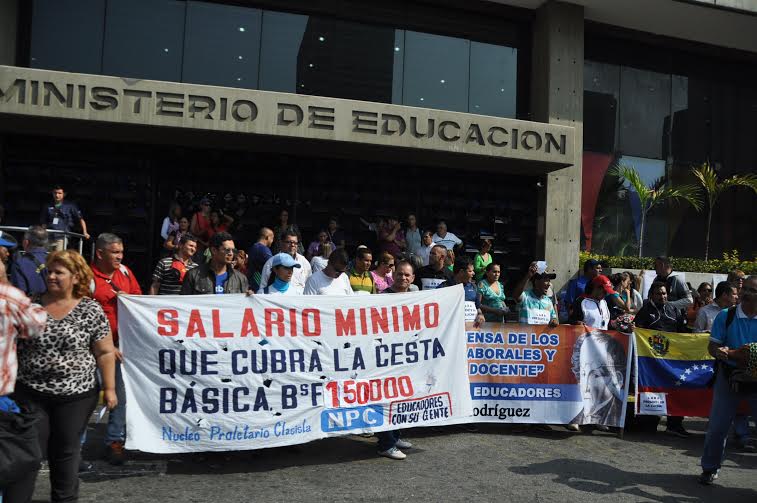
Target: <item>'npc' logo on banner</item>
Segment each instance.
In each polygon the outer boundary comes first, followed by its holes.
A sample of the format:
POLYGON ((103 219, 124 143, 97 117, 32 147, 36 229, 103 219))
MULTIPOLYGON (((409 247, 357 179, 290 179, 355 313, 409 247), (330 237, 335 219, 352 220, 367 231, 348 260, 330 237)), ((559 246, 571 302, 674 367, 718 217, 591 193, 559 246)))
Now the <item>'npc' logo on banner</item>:
POLYGON ((657 356, 664 357, 668 353, 670 342, 668 338, 663 335, 658 333, 652 336, 648 337, 648 341, 650 346, 652 350, 657 356))

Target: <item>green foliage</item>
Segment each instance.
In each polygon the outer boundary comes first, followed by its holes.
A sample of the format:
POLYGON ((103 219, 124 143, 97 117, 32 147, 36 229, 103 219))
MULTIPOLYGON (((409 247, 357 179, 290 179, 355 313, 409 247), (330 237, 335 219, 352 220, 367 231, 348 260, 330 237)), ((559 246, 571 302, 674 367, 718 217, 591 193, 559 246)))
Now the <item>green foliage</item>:
MULTIPOLYGON (((673 269, 677 271, 682 271, 704 273, 727 273, 734 269, 740 269, 748 275, 757 274, 757 260, 740 260, 738 250, 724 253, 723 259, 715 259, 707 261, 700 259, 671 257, 673 269)), ((581 251, 579 255, 579 267, 587 260, 591 258, 602 261, 609 267, 627 269, 633 271, 654 269, 654 257, 611 256, 599 255, 581 251)))
POLYGON ((745 187, 750 189, 757 195, 757 175, 751 174, 734 175, 724 180, 720 180, 716 172, 708 162, 702 163, 702 165, 692 169, 691 172, 696 179, 703 190, 707 199, 708 205, 707 223, 705 237, 705 260, 708 260, 709 256, 711 225, 713 212, 720 196, 726 190, 736 187, 745 187))
POLYGON ((674 186, 664 177, 657 179, 651 186, 647 186, 636 169, 630 166, 616 164, 609 171, 610 175, 626 180, 636 193, 639 199, 641 208, 641 219, 639 232, 638 253, 640 259, 643 255, 645 232, 648 212, 653 208, 664 203, 677 202, 686 202, 700 212, 703 202, 698 186, 693 184, 687 184, 674 186))

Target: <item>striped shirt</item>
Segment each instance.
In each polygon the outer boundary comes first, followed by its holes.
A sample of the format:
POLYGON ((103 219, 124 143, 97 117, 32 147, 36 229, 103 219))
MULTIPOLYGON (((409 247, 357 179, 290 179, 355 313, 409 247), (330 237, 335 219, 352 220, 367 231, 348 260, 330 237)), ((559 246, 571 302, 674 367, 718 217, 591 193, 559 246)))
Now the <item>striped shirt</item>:
POLYGON ((8 284, 0 283, 0 397, 13 392, 15 385, 18 366, 16 352, 16 337, 25 338, 37 337, 43 331, 46 321, 46 312, 41 306, 31 303, 30 299, 20 290, 8 284))
POLYGON ((160 260, 157 264, 152 276, 153 281, 157 281, 160 285, 157 294, 160 295, 178 295, 181 293, 182 285, 186 274, 199 265, 191 260, 185 264, 182 260, 177 257, 167 257, 160 260))
POLYGON ((352 288, 353 292, 360 294, 373 294, 377 293, 376 285, 371 274, 367 271, 363 273, 358 273, 353 267, 347 274, 351 288, 352 288))

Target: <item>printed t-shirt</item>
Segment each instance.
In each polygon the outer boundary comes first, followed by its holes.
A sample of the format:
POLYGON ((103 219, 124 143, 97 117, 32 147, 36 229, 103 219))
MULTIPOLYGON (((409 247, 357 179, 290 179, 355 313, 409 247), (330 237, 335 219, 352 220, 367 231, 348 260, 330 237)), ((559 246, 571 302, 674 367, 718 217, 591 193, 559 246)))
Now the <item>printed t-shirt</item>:
POLYGON ((523 292, 519 299, 520 304, 519 317, 519 322, 523 324, 542 325, 549 324, 550 320, 557 318, 551 299, 546 295, 540 298, 535 295, 532 288, 523 292))
POLYGON ((227 270, 223 273, 215 276, 215 294, 223 294, 225 285, 229 275, 227 270))

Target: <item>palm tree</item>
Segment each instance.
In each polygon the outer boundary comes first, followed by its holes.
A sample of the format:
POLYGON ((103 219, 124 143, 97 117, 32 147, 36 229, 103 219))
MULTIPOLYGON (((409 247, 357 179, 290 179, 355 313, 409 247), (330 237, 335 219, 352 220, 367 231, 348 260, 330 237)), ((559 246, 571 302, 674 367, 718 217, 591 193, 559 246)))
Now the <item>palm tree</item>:
POLYGON ((615 164, 608 173, 614 176, 626 179, 639 197, 641 209, 641 217, 638 252, 638 257, 643 257, 643 249, 644 237, 647 215, 652 208, 668 201, 672 202, 685 201, 692 205, 698 211, 702 208, 702 202, 698 187, 693 184, 680 185, 675 187, 669 184, 664 177, 659 178, 650 186, 646 185, 639 174, 633 167, 615 164))
POLYGON ((705 242, 705 261, 708 261, 710 239, 711 221, 714 210, 720 196, 725 191, 734 187, 746 187, 751 188, 757 195, 757 175, 751 174, 735 175, 723 180, 719 180, 716 172, 707 161, 701 165, 691 170, 707 196, 708 208, 706 233, 705 242))

